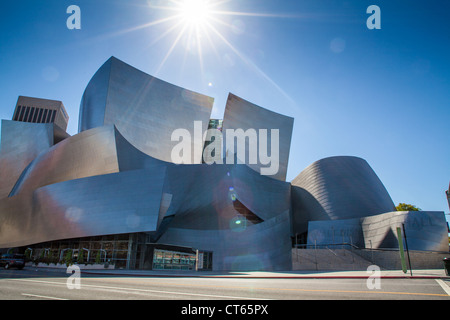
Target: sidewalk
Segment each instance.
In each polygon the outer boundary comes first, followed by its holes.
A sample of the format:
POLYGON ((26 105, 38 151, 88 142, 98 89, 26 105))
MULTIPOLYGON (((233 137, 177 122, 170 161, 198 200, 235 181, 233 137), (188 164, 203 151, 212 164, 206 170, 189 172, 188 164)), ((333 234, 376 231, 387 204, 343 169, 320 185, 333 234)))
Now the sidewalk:
MULTIPOLYGON (((304 279, 313 278, 334 279, 338 278, 349 279, 366 279, 371 276, 376 276, 373 272, 363 271, 295 271, 273 272, 256 271, 226 272, 202 271, 195 272, 193 271, 147 270, 131 270, 115 269, 109 270, 105 269, 85 270, 81 269, 82 274, 99 275, 122 276, 145 277, 191 277, 214 278, 253 278, 257 279, 268 278, 304 279)), ((413 270, 412 273, 408 270, 406 274, 399 270, 381 270, 379 277, 389 279, 387 278, 432 279, 446 279, 450 280, 450 276, 446 276, 445 270, 435 269, 427 270, 413 270)))

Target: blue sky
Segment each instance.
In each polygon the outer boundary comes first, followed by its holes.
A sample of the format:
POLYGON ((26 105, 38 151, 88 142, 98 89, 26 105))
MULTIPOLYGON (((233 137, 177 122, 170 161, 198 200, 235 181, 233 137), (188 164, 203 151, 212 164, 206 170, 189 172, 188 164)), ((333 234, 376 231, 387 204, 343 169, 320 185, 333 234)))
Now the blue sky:
POLYGON ((0 119, 10 119, 19 94, 63 101, 70 116, 68 133, 77 134, 79 104, 85 87, 96 70, 112 55, 143 71, 166 81, 215 98, 213 117, 221 118, 229 91, 263 107, 295 118, 288 174, 288 182, 315 160, 336 155, 350 155, 365 158, 381 179, 396 204, 400 202, 411 203, 425 210, 449 211, 445 195, 450 179, 450 3, 446 1, 316 0, 239 0, 217 1, 207 23, 201 25, 198 33, 190 33, 190 29, 175 16, 180 6, 164 0, 137 1, 75 0, 21 1, 1 1, 0 8, 0 119), (381 8, 381 30, 371 30, 366 27, 367 7, 373 4, 381 8), (69 30, 66 26, 68 5, 78 5, 81 10, 81 30, 69 30))

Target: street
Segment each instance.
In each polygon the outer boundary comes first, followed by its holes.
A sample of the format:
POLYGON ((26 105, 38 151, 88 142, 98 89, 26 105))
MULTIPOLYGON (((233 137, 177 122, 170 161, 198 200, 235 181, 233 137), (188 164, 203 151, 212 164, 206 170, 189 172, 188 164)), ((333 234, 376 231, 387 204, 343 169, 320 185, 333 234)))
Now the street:
POLYGON ((46 271, 33 268, 26 268, 22 270, 0 270, 0 300, 28 300, 32 299, 47 300, 195 300, 350 300, 450 300, 449 279, 380 279, 378 288, 370 289, 366 279, 278 279, 220 278, 174 277, 108 276, 81 274, 77 283, 70 275, 63 272, 46 271))

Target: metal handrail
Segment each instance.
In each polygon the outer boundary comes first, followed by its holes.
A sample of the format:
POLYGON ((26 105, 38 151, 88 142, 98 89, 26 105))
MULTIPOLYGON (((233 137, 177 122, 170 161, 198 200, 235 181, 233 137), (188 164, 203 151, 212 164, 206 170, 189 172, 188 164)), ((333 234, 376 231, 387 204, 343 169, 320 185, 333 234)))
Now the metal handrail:
POLYGON ((292 247, 295 248, 299 249, 303 248, 307 249, 308 248, 323 249, 327 248, 328 250, 330 246, 349 246, 355 249, 363 249, 365 248, 361 248, 351 243, 335 243, 331 244, 297 244, 292 247))
MULTIPOLYGON (((333 246, 348 246, 354 249, 360 250, 363 251, 365 250, 370 251, 397 251, 400 249, 396 248, 362 248, 355 245, 351 243, 347 243, 343 242, 345 243, 322 244, 297 244, 293 246, 293 248, 300 249, 307 249, 311 248, 318 249, 328 249, 328 247, 333 246)), ((417 250, 410 250, 413 251, 421 252, 434 253, 444 253, 449 254, 450 252, 444 251, 439 251, 417 250)))

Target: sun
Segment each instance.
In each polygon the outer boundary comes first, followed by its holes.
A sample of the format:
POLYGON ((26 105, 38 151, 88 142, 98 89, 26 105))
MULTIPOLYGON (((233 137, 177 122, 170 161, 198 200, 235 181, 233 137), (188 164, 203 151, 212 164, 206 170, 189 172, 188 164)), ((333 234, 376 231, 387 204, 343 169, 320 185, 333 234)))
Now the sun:
POLYGON ((208 0, 182 0, 179 4, 179 9, 181 18, 189 25, 198 26, 205 25, 211 16, 211 8, 208 0))

